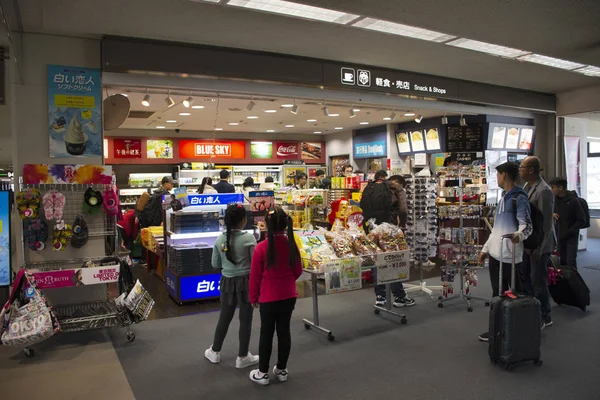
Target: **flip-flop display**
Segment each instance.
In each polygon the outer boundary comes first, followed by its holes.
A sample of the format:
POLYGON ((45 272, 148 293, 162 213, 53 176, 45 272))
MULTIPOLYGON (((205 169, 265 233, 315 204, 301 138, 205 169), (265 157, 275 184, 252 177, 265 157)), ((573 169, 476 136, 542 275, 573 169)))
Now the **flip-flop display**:
POLYGON ((39 211, 41 198, 39 190, 35 188, 25 188, 17 194, 15 199, 17 206, 18 212, 21 219, 35 219, 39 217, 39 211))
POLYGON ((46 220, 61 220, 62 218, 66 200, 64 194, 61 193, 55 190, 50 190, 43 195, 43 201, 44 213, 46 220))

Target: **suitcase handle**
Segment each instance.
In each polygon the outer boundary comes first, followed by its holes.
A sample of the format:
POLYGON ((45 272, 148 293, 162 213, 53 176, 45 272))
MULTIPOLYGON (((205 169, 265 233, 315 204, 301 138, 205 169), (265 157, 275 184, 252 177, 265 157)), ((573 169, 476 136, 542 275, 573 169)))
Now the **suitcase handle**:
POLYGON ((504 240, 509 239, 513 246, 512 251, 511 279, 511 286, 508 292, 515 291, 515 286, 516 264, 516 258, 515 245, 512 241, 513 234, 505 234, 501 236, 500 260, 499 277, 499 295, 502 296, 503 280, 503 244, 504 240))

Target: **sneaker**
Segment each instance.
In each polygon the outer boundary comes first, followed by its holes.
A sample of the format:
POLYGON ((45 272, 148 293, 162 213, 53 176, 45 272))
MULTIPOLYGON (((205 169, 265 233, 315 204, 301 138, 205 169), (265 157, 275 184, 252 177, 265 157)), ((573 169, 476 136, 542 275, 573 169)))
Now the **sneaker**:
POLYGON ((212 350, 212 345, 210 348, 205 351, 205 358, 209 360, 211 363, 215 364, 220 363, 220 352, 216 352, 212 350))
POLYGON ((407 297, 405 296, 404 298, 400 298, 396 297, 393 303, 394 306, 399 308, 403 307, 407 307, 415 305, 415 300, 407 297))
POLYGON ((250 380, 262 386, 269 385, 270 382, 268 374, 260 372, 260 370, 259 369, 255 369, 250 372, 249 376, 250 380))
POLYGON ((541 330, 545 330, 544 329, 553 325, 553 321, 552 321, 551 317, 546 317, 542 319, 541 328, 541 330))
POLYGON ((281 382, 283 382, 287 381, 288 377, 288 371, 287 369, 279 370, 276 365, 273 369, 273 373, 277 379, 281 382))
POLYGON ((243 369, 249 366, 253 365, 258 364, 259 360, 259 356, 257 355, 252 355, 249 351, 246 357, 240 357, 238 356, 236 360, 236 368, 241 369, 243 369))
POLYGON ((383 296, 378 296, 380 295, 376 296, 376 300, 375 305, 380 306, 384 306, 386 303, 386 298, 383 296))
POLYGON ((485 332, 479 335, 478 340, 484 342, 489 342, 489 332, 485 332))

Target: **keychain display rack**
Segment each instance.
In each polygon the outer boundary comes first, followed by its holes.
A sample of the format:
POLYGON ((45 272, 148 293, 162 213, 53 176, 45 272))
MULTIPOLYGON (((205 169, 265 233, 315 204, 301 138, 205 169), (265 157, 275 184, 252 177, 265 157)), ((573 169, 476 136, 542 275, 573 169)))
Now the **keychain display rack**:
POLYGON ((481 249, 480 241, 481 233, 485 228, 480 227, 483 207, 481 203, 481 187, 477 185, 482 179, 482 169, 476 166, 443 167, 439 173, 440 177, 437 203, 438 207, 439 235, 440 239, 439 254, 441 259, 445 261, 441 275, 442 285, 442 295, 438 297, 438 307, 443 308, 444 303, 457 299, 461 299, 467 303, 467 311, 473 312, 471 300, 483 300, 488 307, 489 299, 473 296, 470 288, 477 286, 477 278, 476 271, 481 268, 477 262, 477 257, 481 249), (453 284, 457 275, 460 283, 459 292, 454 294, 453 284))
MULTIPOLYGON (((117 249, 118 234, 116 227, 116 216, 110 217, 102 210, 94 214, 83 214, 84 193, 90 188, 101 193, 105 190, 114 188, 112 184, 24 184, 21 178, 19 185, 21 192, 30 188, 38 189, 42 198, 47 191, 56 190, 64 195, 65 199, 62 217, 59 221, 72 225, 78 215, 84 215, 85 221, 87 225, 89 238, 105 238, 103 245, 113 249, 117 249)), ((48 261, 31 261, 28 256, 32 252, 26 244, 25 231, 31 220, 23 219, 21 241, 22 266, 35 277, 39 287, 42 291, 61 286, 55 286, 55 282, 59 279, 66 279, 66 275, 71 271, 77 271, 83 270, 93 275, 95 271, 109 268, 120 272, 120 261, 118 256, 91 257, 81 258, 70 258, 48 261), (92 262, 88 268, 83 265, 92 262)), ((114 301, 107 290, 107 299, 69 304, 51 304, 61 327, 61 332, 71 332, 110 327, 119 325, 127 328, 126 337, 129 342, 135 340, 135 334, 128 328, 130 324, 122 319, 114 301)), ((54 228, 58 221, 54 220, 46 220, 42 201, 39 211, 39 218, 48 225, 48 236, 47 241, 51 242, 54 228)), ((36 253, 52 252, 54 257, 62 253, 69 254, 69 244, 66 251, 55 251, 48 245, 45 249, 36 253)), ((27 357, 34 357, 34 351, 30 348, 25 348, 24 352, 27 357)), ((107 283, 101 280, 93 283, 103 284, 116 283, 116 279, 109 279, 107 283)))
POLYGON ((425 176, 414 174, 405 176, 406 184, 405 188, 407 196, 407 207, 410 211, 407 220, 407 228, 405 234, 411 254, 411 258, 415 267, 419 268, 419 284, 404 284, 405 292, 424 292, 433 299, 433 290, 442 290, 442 286, 428 286, 424 278, 423 270, 436 265, 429 260, 437 254, 437 242, 436 238, 437 228, 437 218, 436 197, 437 179, 429 175, 425 176))

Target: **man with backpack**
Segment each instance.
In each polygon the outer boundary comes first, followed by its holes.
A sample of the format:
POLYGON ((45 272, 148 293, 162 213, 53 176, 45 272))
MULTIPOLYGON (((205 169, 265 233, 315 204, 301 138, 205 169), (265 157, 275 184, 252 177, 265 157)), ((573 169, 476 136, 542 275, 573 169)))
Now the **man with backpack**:
MULTIPOLYGON (((376 224, 387 222, 398 226, 399 220, 400 210, 392 210, 392 207, 399 207, 401 194, 395 184, 393 187, 387 179, 387 173, 384 169, 375 173, 374 181, 369 182, 362 193, 360 205, 365 222, 374 218, 376 224)), ((413 306, 416 302, 412 299, 407 297, 402 282, 398 282, 391 285, 392 293, 394 297, 393 305, 396 307, 402 307, 413 306)), ((375 285, 376 303, 374 304, 382 306, 386 304, 386 290, 385 285, 375 285)))
POLYGON ((163 221, 162 204, 162 198, 165 194, 169 194, 169 191, 173 189, 174 185, 173 179, 169 176, 162 177, 161 187, 152 194, 148 200, 138 218, 142 229, 151 226, 160 226, 163 221))
POLYGON ((567 179, 560 177, 556 177, 550 181, 551 188, 555 197, 554 210, 554 220, 556 222, 558 245, 561 265, 577 268, 577 256, 579 240, 579 231, 589 226, 589 207, 587 216, 583 204, 587 204, 584 199, 580 199, 575 191, 567 191, 567 179))
POLYGON ((554 195, 551 188, 541 177, 541 164, 539 158, 532 155, 522 160, 519 170, 520 176, 526 183, 524 187, 531 205, 534 235, 537 239, 537 243, 525 243, 525 251, 524 262, 526 267, 530 272, 534 295, 541 303, 542 324, 541 329, 552 325, 550 295, 548 287, 548 267, 550 256, 556 245, 553 220, 554 206, 554 195))

